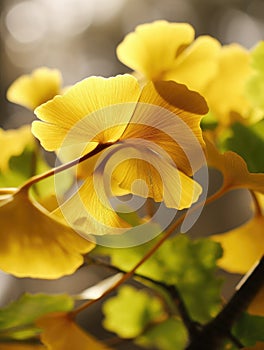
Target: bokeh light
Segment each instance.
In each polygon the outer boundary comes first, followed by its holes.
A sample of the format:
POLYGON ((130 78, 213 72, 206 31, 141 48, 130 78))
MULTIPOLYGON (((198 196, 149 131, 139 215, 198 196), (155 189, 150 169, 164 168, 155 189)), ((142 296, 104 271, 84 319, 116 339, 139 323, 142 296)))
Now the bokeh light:
POLYGON ((38 4, 32 1, 24 1, 14 5, 7 13, 5 20, 6 26, 9 32, 15 40, 21 43, 27 44, 42 39, 46 33, 48 28, 48 22, 45 13, 38 4))
POLYGON ((253 0, 249 2, 241 0, 139 0, 39 0, 1 0, 0 4, 1 14, 1 69, 1 126, 8 127, 15 127, 15 119, 18 126, 26 122, 25 114, 28 114, 28 121, 32 120, 32 113, 23 110, 18 106, 13 105, 7 102, 5 96, 6 89, 19 75, 31 72, 35 67, 44 66, 58 68, 62 73, 65 85, 69 85, 90 75, 98 75, 109 76, 127 72, 127 68, 118 61, 115 51, 116 47, 126 34, 131 31, 139 24, 153 21, 157 19, 164 19, 170 21, 187 22, 193 25, 197 35, 208 34, 218 38, 224 45, 235 41, 250 49, 259 40, 263 38, 264 28, 264 5, 263 0, 253 0), (24 117, 18 118, 19 113, 24 117))

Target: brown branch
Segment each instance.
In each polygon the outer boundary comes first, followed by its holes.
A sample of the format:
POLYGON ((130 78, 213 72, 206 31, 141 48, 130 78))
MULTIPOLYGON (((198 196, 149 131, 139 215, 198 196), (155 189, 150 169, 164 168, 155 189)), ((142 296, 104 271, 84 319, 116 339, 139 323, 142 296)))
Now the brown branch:
POLYGON ((190 343, 186 348, 186 350, 214 350, 221 349, 222 344, 226 339, 230 339, 238 348, 242 348, 243 346, 231 333, 232 327, 254 298, 258 292, 264 285, 264 256, 262 258, 252 272, 248 275, 246 280, 240 287, 222 310, 213 320, 203 327, 201 331, 193 338, 192 338, 190 343))

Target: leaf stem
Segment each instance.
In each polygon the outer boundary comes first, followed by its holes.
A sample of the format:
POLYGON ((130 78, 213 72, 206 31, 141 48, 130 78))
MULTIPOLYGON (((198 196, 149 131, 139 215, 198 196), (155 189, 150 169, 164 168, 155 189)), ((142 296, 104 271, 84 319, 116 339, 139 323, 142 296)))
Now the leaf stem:
POLYGON ((21 186, 19 190, 27 190, 34 184, 49 177, 66 170, 74 166, 75 166, 84 161, 99 153, 113 144, 114 143, 107 143, 103 144, 98 144, 96 148, 90 152, 82 156, 67 163, 52 169, 51 169, 44 173, 39 175, 34 176, 29 179, 21 186))
POLYGON ((74 310, 70 312, 71 316, 74 317, 79 313, 89 307, 93 304, 102 299, 109 294, 126 281, 133 276, 136 270, 155 253, 158 249, 174 232, 178 227, 184 220, 187 214, 194 212, 202 206, 206 205, 222 196, 226 192, 226 188, 222 187, 221 189, 211 196, 207 198, 205 202, 199 202, 192 207, 189 211, 185 213, 172 224, 167 230, 158 242, 152 247, 150 249, 139 261, 134 267, 120 278, 120 280, 115 283, 99 297, 96 299, 90 300, 74 310))

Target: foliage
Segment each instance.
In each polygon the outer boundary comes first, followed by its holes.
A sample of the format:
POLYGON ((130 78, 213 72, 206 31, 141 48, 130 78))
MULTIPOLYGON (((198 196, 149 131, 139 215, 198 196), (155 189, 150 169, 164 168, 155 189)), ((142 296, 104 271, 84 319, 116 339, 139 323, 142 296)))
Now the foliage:
POLYGON ((28 294, 24 294, 18 300, 11 303, 0 311, 0 337, 3 339, 29 339, 36 336, 40 333, 40 329, 35 326, 36 319, 49 312, 64 311, 70 311, 74 305, 73 299, 67 295, 52 295, 38 294, 32 295, 28 294))
MULTIPOLYGON (((112 272, 112 276, 94 285, 77 295, 26 294, 0 309, 0 350, 108 350, 129 342, 141 347, 161 350, 258 348, 264 345, 263 329, 264 325, 263 290, 264 254, 263 217, 264 171, 263 157, 264 145, 264 74, 263 65, 264 43, 260 42, 250 51, 237 44, 223 46, 216 39, 206 35, 195 38, 194 28, 186 23, 170 23, 160 20, 152 23, 140 25, 117 46, 117 57, 134 72, 108 78, 91 76, 66 89, 62 89, 62 77, 58 70, 42 67, 17 79, 7 90, 8 101, 20 104, 34 112, 38 120, 15 130, 0 130, 1 157, 0 162, 0 269, 19 278, 57 279, 70 274, 74 281, 74 272, 84 264, 112 272), (217 226, 205 239, 202 227, 198 240, 187 233, 184 227, 193 227, 202 209, 230 191, 238 188, 251 193, 252 216, 247 222, 220 233, 217 226), (109 338, 101 338, 88 329, 81 329, 77 315, 93 305, 104 315, 98 327, 106 329, 109 338), (219 277, 220 267, 228 273, 237 273, 246 276, 229 301, 225 301, 222 289, 225 278, 219 277), (223 180, 217 192, 207 197, 207 167, 220 171, 223 180), (51 166, 46 159, 46 151, 54 152, 56 160, 51 166)), ((226 217, 231 216, 226 208, 221 208, 226 217)))

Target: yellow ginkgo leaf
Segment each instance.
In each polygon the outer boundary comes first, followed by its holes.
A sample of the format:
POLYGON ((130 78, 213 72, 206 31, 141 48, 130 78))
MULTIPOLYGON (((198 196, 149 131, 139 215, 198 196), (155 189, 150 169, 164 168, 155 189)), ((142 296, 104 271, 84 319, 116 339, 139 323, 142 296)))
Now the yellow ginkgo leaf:
POLYGON ((130 75, 122 75, 107 79, 100 77, 90 77, 78 83, 68 90, 63 96, 59 96, 37 108, 35 111, 39 119, 45 122, 34 121, 32 127, 33 134, 40 139, 41 143, 45 149, 52 151, 64 146, 75 144, 83 144, 85 148, 89 142, 93 142, 96 147, 96 142, 103 143, 112 142, 118 140, 124 130, 132 115, 140 93, 140 87, 135 78, 130 75))
POLYGON ((74 321, 67 313, 57 313, 55 314, 51 314, 41 317, 37 322, 37 326, 41 328, 42 332, 40 336, 43 343, 47 346, 49 350, 110 350, 110 348, 101 342, 96 339, 91 335, 83 331, 74 321))
POLYGON ((215 76, 210 81, 202 92, 203 95, 208 103, 210 110, 222 125, 229 125, 232 120, 232 114, 237 114, 246 117, 250 105, 245 93, 245 85, 252 71, 250 64, 250 52, 238 44, 230 44, 232 45, 223 46, 219 55, 218 70, 215 76))
MULTIPOLYGON (((123 178, 128 173, 121 170, 120 174, 112 177, 112 171, 105 171, 106 164, 119 147, 129 147, 136 150, 146 148, 155 159, 155 163, 163 163, 157 168, 167 176, 166 180, 170 180, 169 188, 163 187, 162 182, 158 182, 154 191, 150 192, 150 196, 159 201, 164 200, 169 207, 186 208, 196 201, 201 191, 200 186, 187 176, 193 175, 205 162, 203 147, 204 143, 200 126, 201 115, 207 113, 208 109, 205 100, 196 92, 190 90, 184 85, 166 81, 154 83, 150 82, 141 90, 138 81, 132 76, 128 74, 110 78, 92 77, 79 82, 71 88, 62 96, 58 96, 36 109, 36 114, 42 121, 35 121, 32 126, 33 132, 40 140, 43 146, 48 150, 55 150, 61 147, 57 154, 60 159, 65 159, 69 157, 69 153, 75 154, 79 152, 77 159, 92 152, 94 156, 86 160, 83 166, 79 165, 77 171, 85 181, 72 196, 53 213, 74 227, 86 235, 91 233, 97 235, 112 233, 115 228, 120 233, 129 227, 115 212, 110 203, 111 193, 105 194, 104 188, 111 189, 115 188, 114 195, 122 193, 135 193, 145 196, 140 190, 135 192, 130 188, 131 178, 127 181, 123 178), (173 201, 171 190, 176 196, 173 201), (65 148, 67 157, 62 154, 65 148), (107 177, 108 186, 104 186, 107 177), (96 181, 99 185, 94 188, 96 181)), ((142 161, 138 169, 130 173, 136 176, 148 172, 148 167, 142 169, 142 161)), ((125 159, 129 161, 129 151, 125 159)), ((121 159, 117 158, 116 167, 121 159)))
POLYGON ((243 158, 236 153, 231 151, 228 151, 222 154, 221 154, 210 140, 205 136, 204 139, 206 143, 206 149, 208 165, 217 169, 222 172, 223 178, 223 187, 230 189, 241 188, 245 188, 262 193, 264 193, 264 174, 260 173, 249 173, 246 163, 243 158))
POLYGON ((178 169, 188 175, 193 175, 193 173, 201 167, 204 160, 203 153, 204 142, 200 126, 200 122, 203 114, 207 113, 208 109, 206 102, 198 93, 190 90, 184 85, 169 81, 167 82, 158 82, 154 83, 150 82, 143 88, 137 105, 129 124, 120 138, 120 140, 135 139, 135 144, 141 139, 150 142, 149 147, 153 144, 159 146, 161 150, 166 152, 174 161, 178 169))
POLYGON ((16 156, 20 155, 27 146, 32 146, 34 142, 34 139, 29 126, 25 125, 17 129, 12 129, 6 130, 0 129, 0 145, 1 149, 0 166, 0 170, 3 172, 7 171, 9 167, 8 166, 9 160, 12 156, 16 156))
POLYGON ((220 47, 220 43, 215 39, 209 36, 200 36, 175 59, 175 61, 170 70, 163 75, 163 80, 171 80, 187 85, 190 89, 201 92, 206 85, 210 80, 217 70, 217 60, 218 54, 220 47))
MULTIPOLYGON (((37 121, 33 122, 32 129, 35 136, 39 138, 43 146, 50 151, 78 144, 82 152, 88 148, 91 152, 91 144, 94 148, 99 144, 113 143, 130 138, 142 138, 158 144, 168 152, 172 158, 176 160, 177 166, 188 175, 192 174, 188 160, 185 159, 189 157, 188 151, 195 155, 192 160, 194 164, 198 158, 197 154, 204 145, 200 125, 201 115, 207 113, 208 109, 204 99, 197 93, 189 90, 183 85, 172 82, 161 82, 154 84, 148 83, 140 93, 140 87, 136 79, 130 75, 122 75, 111 78, 92 77, 79 82, 66 92, 63 96, 59 96, 37 108, 35 113, 43 122, 37 121)), ((197 171, 197 166, 193 168, 197 171)))
POLYGON ((7 99, 11 102, 19 104, 33 110, 37 107, 43 103, 48 101, 61 92, 61 75, 59 71, 55 69, 51 69, 44 67, 42 67, 35 70, 29 75, 23 75, 16 80, 12 84, 7 91, 7 99))
POLYGON ((264 255, 264 237, 263 233, 264 221, 264 216, 255 216, 255 217, 243 225, 228 232, 220 234, 214 235, 210 238, 222 244, 223 250, 223 257, 218 262, 220 267, 230 272, 243 274, 248 272, 251 267, 264 255))
POLYGON ((217 67, 216 58, 220 45, 218 41, 211 37, 201 37, 194 41, 194 30, 192 26, 186 23, 170 23, 163 20, 159 20, 152 23, 144 24, 136 27, 135 32, 129 33, 117 48, 117 55, 120 61, 137 72, 139 72, 149 80, 155 81, 162 80, 173 80, 179 83, 185 84, 191 89, 198 91, 204 86, 215 72, 217 67))
POLYGON ((172 160, 166 158, 166 154, 160 155, 154 147, 148 149, 146 145, 141 144, 141 147, 131 147, 128 142, 128 145, 114 155, 115 159, 110 159, 117 165, 113 172, 113 177, 120 187, 131 193, 144 197, 148 197, 152 198, 157 202, 163 201, 168 208, 175 208, 179 210, 190 207, 193 203, 197 201, 202 191, 201 186, 192 179, 176 168, 172 160), (119 159, 128 159, 120 162, 119 159))
POLYGON ((29 198, 27 191, 23 190, 6 191, 7 194, 1 196, 0 205, 0 218, 1 228, 0 239, 1 243, 0 248, 0 269, 19 277, 25 277, 46 278, 51 279, 58 278, 64 275, 72 274, 83 262, 83 258, 82 254, 89 252, 94 246, 94 244, 82 238, 74 231, 57 220, 51 217, 49 212, 34 201, 29 198))
POLYGON ((34 344, 30 344, 12 343, 0 343, 0 350, 47 350, 47 348, 43 345, 34 344))
POLYGON ((120 234, 127 230, 130 226, 118 216, 114 208, 111 204, 111 198, 116 195, 120 195, 132 193, 142 197, 150 197, 159 202, 164 201, 165 205, 170 208, 182 209, 190 207, 193 203, 197 201, 202 191, 201 186, 185 174, 177 169, 172 159, 171 160, 165 152, 161 152, 158 147, 152 144, 148 150, 148 144, 138 139, 135 145, 132 140, 125 140, 120 143, 112 146, 102 154, 103 155, 90 162, 94 167, 92 173, 87 172, 83 183, 73 195, 57 209, 52 214, 66 220, 66 222, 76 230, 85 236, 91 234, 97 235, 110 234, 120 234))
POLYGON ((262 288, 258 293, 254 299, 250 304, 247 310, 248 313, 261 316, 264 316, 264 287, 262 287, 262 288))
POLYGON ((82 234, 86 236, 90 234, 99 235, 117 233, 122 233, 128 229, 130 225, 120 218, 112 207, 106 192, 104 192, 105 188, 103 173, 99 169, 94 175, 86 176, 84 183, 81 186, 74 194, 57 209, 52 214, 53 217, 63 219, 69 225, 82 234))

